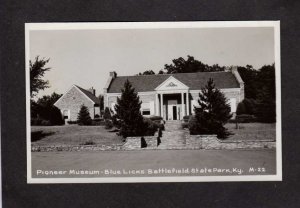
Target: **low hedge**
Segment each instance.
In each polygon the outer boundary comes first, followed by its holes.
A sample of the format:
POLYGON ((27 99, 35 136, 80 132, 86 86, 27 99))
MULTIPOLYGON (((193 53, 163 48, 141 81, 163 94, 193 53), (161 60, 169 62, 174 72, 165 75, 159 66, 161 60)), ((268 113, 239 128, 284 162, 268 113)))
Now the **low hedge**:
POLYGON ((31 125, 34 126, 50 126, 52 125, 50 121, 48 120, 43 119, 39 118, 32 118, 31 121, 31 125))
POLYGON ((186 123, 188 123, 189 119, 193 116, 191 115, 186 115, 188 116, 183 116, 183 121, 186 123))
POLYGON ((250 123, 257 122, 257 118, 253 115, 246 114, 242 114, 240 115, 236 115, 236 118, 234 119, 232 119, 228 122, 233 123, 237 123, 235 122, 242 123, 250 123))

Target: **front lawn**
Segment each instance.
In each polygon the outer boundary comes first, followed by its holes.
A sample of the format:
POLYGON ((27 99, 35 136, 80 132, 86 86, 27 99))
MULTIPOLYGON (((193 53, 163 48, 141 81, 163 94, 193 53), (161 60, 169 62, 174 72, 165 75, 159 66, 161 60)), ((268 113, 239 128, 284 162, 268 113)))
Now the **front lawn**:
POLYGON ((229 123, 224 126, 230 131, 234 134, 230 136, 224 141, 229 140, 276 140, 276 124, 274 123, 242 123, 238 124, 240 129, 236 129, 236 124, 232 123, 229 123))
POLYGON ((87 126, 69 125, 64 126, 31 126, 32 136, 32 145, 43 146, 56 146, 93 144, 98 145, 122 144, 123 137, 117 136, 115 132, 110 132, 102 126, 87 126))

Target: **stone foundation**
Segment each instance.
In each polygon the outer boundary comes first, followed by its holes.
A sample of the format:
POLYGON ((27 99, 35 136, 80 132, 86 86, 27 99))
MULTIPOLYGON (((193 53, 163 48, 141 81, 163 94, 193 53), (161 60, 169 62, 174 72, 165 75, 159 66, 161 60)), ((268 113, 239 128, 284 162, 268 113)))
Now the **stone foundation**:
POLYGON ((190 150, 197 150, 201 149, 208 150, 229 149, 227 150, 244 149, 276 149, 276 141, 263 140, 257 141, 258 140, 237 141, 223 140, 219 140, 216 135, 193 135, 185 134, 185 143, 181 146, 171 147, 173 146, 164 147, 159 145, 159 138, 156 136, 150 136, 140 137, 130 137, 126 138, 126 142, 124 144, 112 145, 90 145, 68 146, 32 146, 31 149, 32 152, 39 152, 62 151, 102 151, 133 150, 144 150, 167 149, 190 150), (143 143, 144 147, 141 147, 143 143))
POLYGON ((187 144, 190 143, 190 145, 196 147, 200 147, 200 149, 232 149, 230 150, 239 149, 275 149, 276 147, 276 141, 267 140, 263 140, 257 141, 258 140, 253 140, 241 141, 243 140, 232 141, 222 140, 218 139, 216 135, 189 135, 187 139, 187 144))
POLYGON ((126 140, 125 144, 122 146, 122 150, 130 150, 147 149, 153 149, 157 148, 158 144, 158 140, 156 136, 144 136, 142 140, 142 137, 127 137, 126 140), (142 144, 144 144, 144 146, 142 149, 142 144))

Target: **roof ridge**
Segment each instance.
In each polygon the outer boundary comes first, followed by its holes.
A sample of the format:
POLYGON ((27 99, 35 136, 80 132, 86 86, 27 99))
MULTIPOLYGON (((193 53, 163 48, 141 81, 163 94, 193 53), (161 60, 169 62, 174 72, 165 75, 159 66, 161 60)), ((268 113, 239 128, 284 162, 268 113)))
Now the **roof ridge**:
POLYGON ((204 73, 230 73, 232 72, 224 71, 211 71, 213 72, 208 71, 206 72, 190 72, 180 73, 164 74, 159 74, 143 75, 134 75, 122 76, 118 76, 115 78, 122 77, 133 77, 148 76, 161 76, 159 75, 166 76, 174 75, 177 74, 175 75, 180 74, 189 74, 204 73))

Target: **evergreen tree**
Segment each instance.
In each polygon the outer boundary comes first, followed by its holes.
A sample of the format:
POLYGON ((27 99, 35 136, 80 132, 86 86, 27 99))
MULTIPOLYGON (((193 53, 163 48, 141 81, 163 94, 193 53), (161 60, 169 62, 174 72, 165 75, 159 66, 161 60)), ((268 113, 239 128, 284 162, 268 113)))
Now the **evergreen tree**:
POLYGON ((103 119, 104 117, 105 121, 107 119, 111 119, 112 118, 110 110, 107 106, 104 111, 103 119))
POLYGON ((49 62, 49 59, 39 59, 39 57, 38 55, 33 63, 30 59, 29 63, 30 69, 30 88, 31 98, 33 98, 40 90, 44 90, 45 88, 49 88, 49 81, 45 80, 47 81, 43 80, 43 79, 45 72, 49 71, 50 70, 49 66, 48 68, 44 66, 49 62))
POLYGON ((78 114, 77 121, 79 125, 90 125, 92 122, 92 120, 90 116, 88 108, 86 106, 82 105, 80 110, 78 114))
POLYGON ((265 88, 261 89, 259 94, 258 97, 257 106, 257 110, 256 115, 259 121, 262 122, 271 123, 276 122, 276 103, 275 98, 271 95, 270 91, 265 88))
POLYGON ((246 108, 244 102, 240 102, 237 107, 236 114, 239 115, 246 114, 246 108))
POLYGON ((223 93, 219 89, 215 88, 215 83, 214 85, 213 79, 209 79, 207 85, 203 88, 199 94, 199 98, 198 102, 200 107, 195 107, 195 118, 190 121, 189 128, 191 134, 217 134, 218 138, 222 138, 223 139, 229 136, 230 134, 224 126, 227 122, 232 116, 230 107, 223 93))
POLYGON ((141 106, 141 102, 138 95, 137 94, 131 84, 127 79, 122 90, 121 98, 117 98, 117 104, 115 105, 116 117, 119 120, 120 124, 120 130, 119 134, 123 136, 125 138, 129 136, 142 136, 143 134, 144 128, 143 117, 141 114, 140 110, 141 106))

